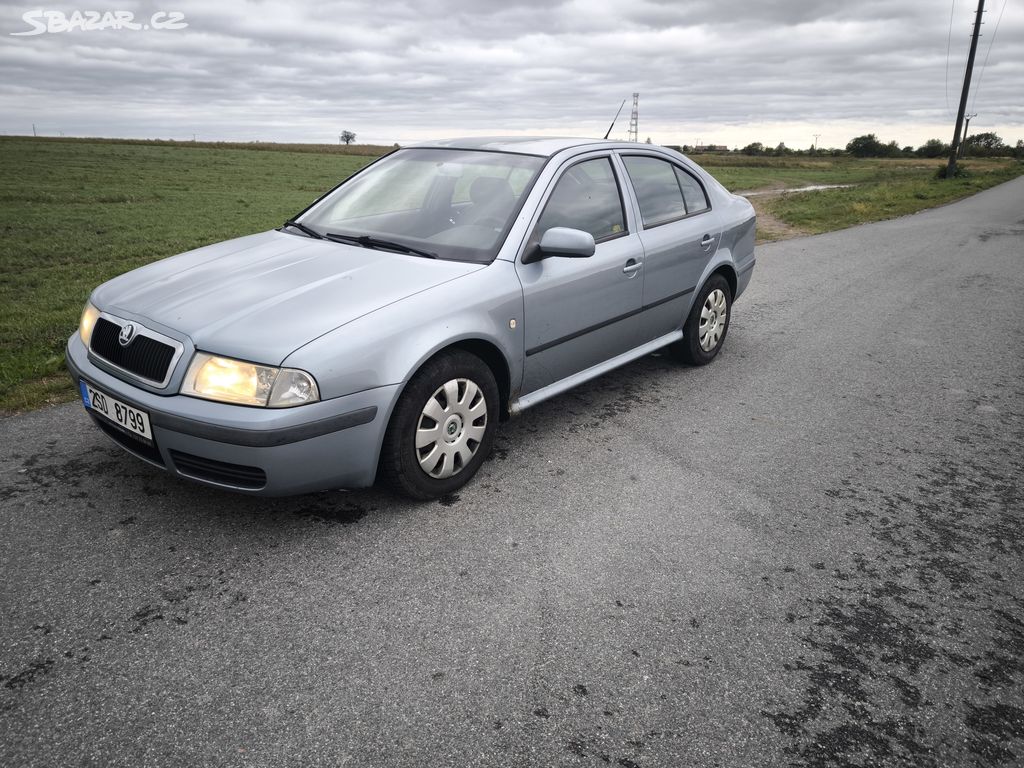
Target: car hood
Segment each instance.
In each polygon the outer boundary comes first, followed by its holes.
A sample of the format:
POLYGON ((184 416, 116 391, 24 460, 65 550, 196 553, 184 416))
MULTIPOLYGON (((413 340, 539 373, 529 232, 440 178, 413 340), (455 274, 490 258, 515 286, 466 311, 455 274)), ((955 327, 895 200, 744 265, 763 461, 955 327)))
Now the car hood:
POLYGON ((271 231, 207 246, 139 268, 103 284, 92 297, 99 309, 152 323, 191 338, 197 349, 267 364, 280 364, 293 350, 338 327, 394 302, 482 268, 480 264, 430 259, 336 243, 275 231, 271 231))

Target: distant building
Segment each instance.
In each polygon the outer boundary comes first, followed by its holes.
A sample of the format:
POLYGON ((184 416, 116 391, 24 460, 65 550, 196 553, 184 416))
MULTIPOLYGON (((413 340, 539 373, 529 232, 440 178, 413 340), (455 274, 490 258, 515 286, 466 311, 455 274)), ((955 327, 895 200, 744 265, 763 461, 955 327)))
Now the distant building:
POLYGON ((728 152, 729 150, 728 146, 724 145, 719 145, 712 144, 708 145, 695 145, 692 149, 692 153, 715 152, 728 152))

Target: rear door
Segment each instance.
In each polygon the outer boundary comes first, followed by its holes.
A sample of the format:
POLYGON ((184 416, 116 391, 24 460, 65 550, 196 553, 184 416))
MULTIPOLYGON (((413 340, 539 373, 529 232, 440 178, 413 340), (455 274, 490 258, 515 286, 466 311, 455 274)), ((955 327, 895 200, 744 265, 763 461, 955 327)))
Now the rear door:
POLYGON ((643 299, 644 313, 647 330, 653 337, 668 333, 681 325, 692 300, 692 294, 708 262, 717 249, 721 233, 715 226, 716 217, 712 215, 708 195, 698 178, 683 167, 660 157, 642 154, 623 154, 621 158, 633 189, 641 224, 639 235, 645 253, 643 299))
POLYGON ((643 298, 643 252, 631 212, 624 205, 620 179, 609 153, 571 161, 554 181, 523 254, 531 253, 538 245, 544 232, 553 227, 567 227, 590 232, 596 241, 596 253, 588 258, 547 257, 529 264, 517 263, 517 270, 524 290, 525 356, 523 395, 595 365, 643 343, 639 314, 643 298))

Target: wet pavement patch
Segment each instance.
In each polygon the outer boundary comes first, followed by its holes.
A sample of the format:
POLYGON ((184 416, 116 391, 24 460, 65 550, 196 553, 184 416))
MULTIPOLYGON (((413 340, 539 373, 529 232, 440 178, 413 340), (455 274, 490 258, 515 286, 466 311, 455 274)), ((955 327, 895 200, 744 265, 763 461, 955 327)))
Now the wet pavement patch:
MULTIPOLYGON (((786 620, 804 627, 803 641, 808 653, 785 664, 788 674, 804 679, 802 701, 794 708, 761 712, 788 740, 790 766, 903 764, 927 767, 947 764, 951 751, 936 741, 936 733, 969 733, 965 742, 971 754, 992 764, 1013 763, 1023 758, 1008 742, 1024 738, 1024 711, 1004 698, 1024 685, 1024 622, 1000 606, 1011 594, 1001 571, 1019 564, 1024 545, 1019 525, 1019 480, 1024 474, 1024 458, 1016 459, 1016 475, 998 474, 985 461, 955 461, 939 453, 926 471, 918 473, 918 487, 895 493, 873 488, 853 478, 825 491, 826 504, 840 511, 850 525, 863 527, 879 549, 870 557, 851 552, 851 569, 814 561, 809 568, 821 581, 822 597, 804 599, 806 618, 787 613, 786 620), (961 700, 947 700, 947 691, 959 691, 961 700)), ((985 428, 975 425, 970 440, 986 440, 985 428)))
POLYGON ((360 504, 345 503, 341 504, 334 500, 324 500, 299 506, 294 512, 298 517, 311 519, 329 525, 352 525, 360 521, 377 508, 364 506, 360 504))

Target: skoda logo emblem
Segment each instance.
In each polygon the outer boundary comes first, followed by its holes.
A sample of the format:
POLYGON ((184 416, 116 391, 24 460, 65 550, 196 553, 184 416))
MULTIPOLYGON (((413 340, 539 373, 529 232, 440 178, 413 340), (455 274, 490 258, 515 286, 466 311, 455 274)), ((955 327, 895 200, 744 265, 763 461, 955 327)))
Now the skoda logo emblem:
POLYGON ((136 327, 131 323, 126 323, 121 329, 118 338, 118 340, 121 346, 128 346, 134 338, 136 334, 136 327))

